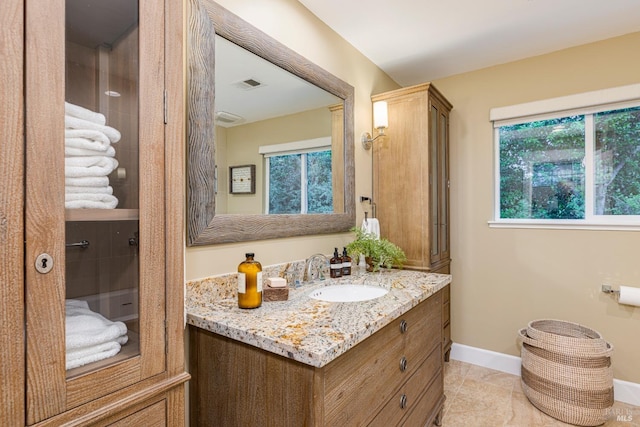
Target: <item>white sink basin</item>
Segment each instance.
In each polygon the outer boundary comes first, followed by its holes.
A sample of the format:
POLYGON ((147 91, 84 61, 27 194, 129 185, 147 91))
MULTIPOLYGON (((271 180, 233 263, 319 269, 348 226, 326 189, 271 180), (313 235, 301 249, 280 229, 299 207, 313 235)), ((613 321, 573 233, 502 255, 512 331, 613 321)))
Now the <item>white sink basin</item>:
POLYGON ((309 294, 310 298, 330 302, 352 302, 372 300, 383 296, 388 293, 388 290, 377 286, 361 285, 333 285, 317 289, 309 294))

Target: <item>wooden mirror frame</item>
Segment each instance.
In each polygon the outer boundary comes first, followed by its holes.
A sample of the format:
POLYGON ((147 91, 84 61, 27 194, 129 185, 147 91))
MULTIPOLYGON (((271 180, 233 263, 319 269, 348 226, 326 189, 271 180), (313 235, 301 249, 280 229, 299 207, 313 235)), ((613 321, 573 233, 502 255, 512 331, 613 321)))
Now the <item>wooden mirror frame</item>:
POLYGON ((187 246, 193 246, 281 238, 296 236, 345 232, 355 225, 355 177, 354 154, 354 88, 270 37, 211 0, 189 0, 187 54, 188 89, 187 94, 188 123, 187 162, 187 246), (215 75, 214 71, 215 33, 232 42, 326 91, 342 99, 344 104, 344 213, 320 214, 285 214, 265 215, 215 214, 215 130, 214 123, 215 75))

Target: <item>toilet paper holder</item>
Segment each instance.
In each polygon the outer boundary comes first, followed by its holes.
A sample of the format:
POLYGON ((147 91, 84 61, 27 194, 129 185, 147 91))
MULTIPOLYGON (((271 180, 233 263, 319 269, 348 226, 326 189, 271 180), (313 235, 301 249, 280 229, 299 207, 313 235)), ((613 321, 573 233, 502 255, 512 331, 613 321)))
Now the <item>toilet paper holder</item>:
POLYGON ((602 292, 610 294, 613 294, 619 297, 620 293, 620 291, 618 290, 614 290, 611 285, 607 285, 603 284, 601 288, 602 292))

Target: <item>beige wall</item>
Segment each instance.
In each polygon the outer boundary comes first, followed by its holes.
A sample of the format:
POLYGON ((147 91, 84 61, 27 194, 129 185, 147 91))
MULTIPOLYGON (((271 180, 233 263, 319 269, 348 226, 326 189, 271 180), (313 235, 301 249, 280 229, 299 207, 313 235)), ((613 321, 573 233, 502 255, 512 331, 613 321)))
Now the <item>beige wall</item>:
MULTIPOLYGON (((359 135, 365 131, 371 132, 372 127, 370 95, 399 87, 391 79, 349 44, 338 36, 296 0, 219 0, 218 3, 269 35, 351 85, 355 87, 355 138, 356 196, 371 196, 371 152, 364 151, 359 142, 359 135)), ((260 262, 265 265, 303 259, 316 252, 331 253, 334 247, 341 247, 353 239, 351 233, 338 234, 262 241, 191 248, 186 248, 186 279, 190 280, 235 271, 247 251, 253 251, 260 262)), ((364 214, 359 202, 356 206, 357 223, 361 222, 364 214)))
POLYGON ((612 297, 600 292, 602 282, 640 287, 640 232, 519 229, 491 229, 486 222, 493 218, 493 151, 492 126, 488 119, 491 108, 640 82, 640 32, 629 35, 438 80, 434 83, 454 105, 451 120, 452 273, 454 282, 452 290, 452 333, 454 342, 508 354, 519 355, 515 332, 537 318, 555 318, 581 323, 602 333, 615 347, 613 361, 615 378, 640 383, 638 360, 640 356, 640 309, 616 304, 612 297))

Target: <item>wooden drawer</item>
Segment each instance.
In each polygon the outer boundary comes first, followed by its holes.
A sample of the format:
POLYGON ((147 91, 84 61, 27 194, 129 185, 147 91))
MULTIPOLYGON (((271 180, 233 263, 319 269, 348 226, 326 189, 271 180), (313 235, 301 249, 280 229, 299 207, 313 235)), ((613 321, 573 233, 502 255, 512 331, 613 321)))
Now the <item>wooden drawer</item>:
POLYGON ((451 307, 450 302, 450 285, 446 285, 442 290, 442 300, 443 304, 442 311, 442 316, 443 334, 442 338, 443 350, 443 358, 445 362, 449 361, 450 352, 452 344, 451 337, 450 311, 451 307))
POLYGON ((422 397, 429 387, 429 393, 439 397, 443 393, 441 381, 439 386, 432 385, 433 390, 428 386, 435 384, 434 380, 441 372, 441 349, 438 345, 410 378, 400 388, 391 398, 388 402, 369 425, 384 427, 395 425, 399 425, 401 420, 409 414, 417 410, 420 412, 414 416, 415 420, 422 420, 422 421, 411 425, 417 426, 426 424, 426 418, 431 412, 431 408, 430 403, 422 402, 422 397))
POLYGON ((166 426, 166 400, 162 400, 136 412, 109 425, 111 427, 133 427, 137 426, 144 427, 162 427, 166 426))
POLYGON ((451 341, 450 311, 450 286, 448 285, 442 289, 443 296, 442 299, 443 303, 442 312, 443 336, 443 350, 447 351, 451 341))
POLYGON ((442 302, 443 306, 442 315, 443 324, 445 325, 449 323, 450 319, 450 288, 448 284, 442 291, 443 293, 442 302))
POLYGON ((451 325, 449 324, 443 328, 443 348, 449 345, 451 341, 451 325))
POLYGON ((325 417, 326 425, 351 425, 357 420, 368 420, 374 415, 377 408, 381 408, 417 370, 434 347, 440 348, 441 331, 439 327, 441 320, 441 295, 434 295, 349 351, 347 357, 342 356, 325 367, 325 417), (401 364, 404 357, 406 361, 406 370, 401 370, 401 364), (407 325, 403 332, 400 325, 407 325))
POLYGON ((413 409, 403 421, 402 426, 410 427, 421 426, 431 425, 436 416, 442 409, 444 403, 443 378, 443 373, 441 369, 431 384, 425 391, 413 408, 413 409))

